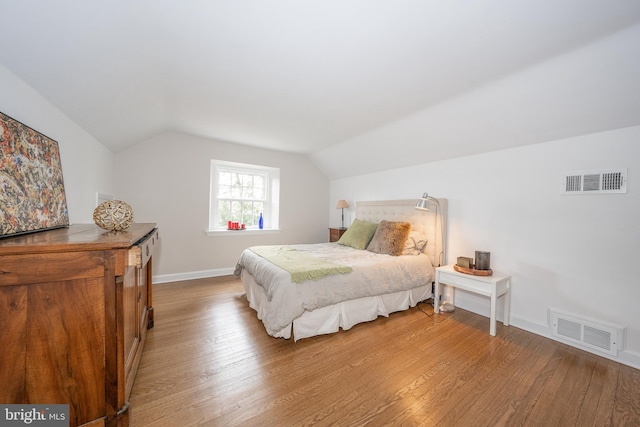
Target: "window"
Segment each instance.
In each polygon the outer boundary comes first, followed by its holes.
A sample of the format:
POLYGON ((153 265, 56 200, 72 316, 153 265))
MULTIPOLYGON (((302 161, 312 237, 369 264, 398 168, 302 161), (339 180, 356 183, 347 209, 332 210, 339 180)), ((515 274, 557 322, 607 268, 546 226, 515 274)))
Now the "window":
POLYGON ((249 230, 253 229, 257 230, 260 214, 263 214, 264 229, 277 229, 279 225, 279 169, 256 165, 215 160, 211 160, 210 202, 209 231, 218 231, 227 230, 229 221, 241 223, 249 230))

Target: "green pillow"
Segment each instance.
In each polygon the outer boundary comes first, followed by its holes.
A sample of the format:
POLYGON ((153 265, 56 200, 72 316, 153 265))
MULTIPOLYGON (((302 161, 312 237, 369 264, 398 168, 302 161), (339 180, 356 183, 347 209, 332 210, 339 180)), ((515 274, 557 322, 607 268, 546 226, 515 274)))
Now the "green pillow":
POLYGON ((372 239, 379 224, 355 219, 351 225, 343 234, 337 243, 359 249, 364 250, 372 239))

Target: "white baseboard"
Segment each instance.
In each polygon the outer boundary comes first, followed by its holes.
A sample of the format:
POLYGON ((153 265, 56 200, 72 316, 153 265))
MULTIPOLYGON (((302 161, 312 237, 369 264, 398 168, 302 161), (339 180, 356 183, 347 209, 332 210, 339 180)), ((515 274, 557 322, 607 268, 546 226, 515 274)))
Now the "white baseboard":
MULTIPOLYGON (((510 320, 511 325, 535 334, 585 351, 617 362, 640 370, 640 354, 627 350, 623 350, 619 351, 617 357, 579 344, 564 340, 551 334, 551 328, 546 324, 541 324, 527 319, 519 318, 512 314, 510 320)), ((456 305, 465 310, 481 315, 485 317, 489 317, 489 307, 487 303, 482 304, 472 300, 460 298, 460 305, 456 299, 456 305)), ((498 309, 497 321, 503 322, 502 311, 498 309)), ((502 304, 498 304, 499 309, 502 304)))
POLYGON ((602 352, 593 349, 570 341, 564 340, 551 334, 551 329, 548 325, 535 323, 531 321, 511 316, 511 324, 522 329, 553 340, 585 351, 620 363, 632 367, 636 369, 640 369, 640 354, 627 350, 623 350, 619 351, 617 356, 615 356, 602 352))
POLYGON ((153 276, 153 283, 155 284, 179 281, 198 279, 202 278, 224 276, 233 274, 235 268, 223 268, 221 269, 208 270, 191 272, 171 274, 153 276))

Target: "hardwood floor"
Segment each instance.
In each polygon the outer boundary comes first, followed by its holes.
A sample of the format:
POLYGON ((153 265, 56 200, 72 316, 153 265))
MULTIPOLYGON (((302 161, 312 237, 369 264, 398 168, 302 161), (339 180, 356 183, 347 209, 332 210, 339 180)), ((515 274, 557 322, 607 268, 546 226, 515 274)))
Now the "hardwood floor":
POLYGON ((487 318, 459 309, 452 313, 432 314, 432 306, 419 305, 430 316, 415 308, 332 334, 293 342, 268 336, 253 310, 248 307, 241 282, 232 277, 226 277, 154 285, 155 327, 150 331, 130 400, 132 427, 153 426, 359 426, 363 425, 444 426, 640 426, 640 371, 498 322, 497 337, 488 335, 489 323, 487 318))

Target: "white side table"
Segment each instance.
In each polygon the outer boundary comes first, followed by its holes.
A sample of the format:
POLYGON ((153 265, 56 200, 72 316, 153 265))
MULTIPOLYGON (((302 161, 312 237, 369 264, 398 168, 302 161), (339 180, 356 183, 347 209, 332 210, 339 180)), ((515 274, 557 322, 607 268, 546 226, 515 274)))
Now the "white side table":
POLYGON ((491 304, 490 311, 490 335, 496 336, 496 306, 497 298, 504 295, 504 319, 503 324, 508 327, 510 316, 510 298, 511 276, 495 272, 490 276, 478 276, 457 272, 452 265, 445 266, 436 268, 434 296, 435 300, 434 309, 435 314, 439 311, 440 289, 440 285, 443 284, 462 289, 471 292, 490 297, 491 304))

